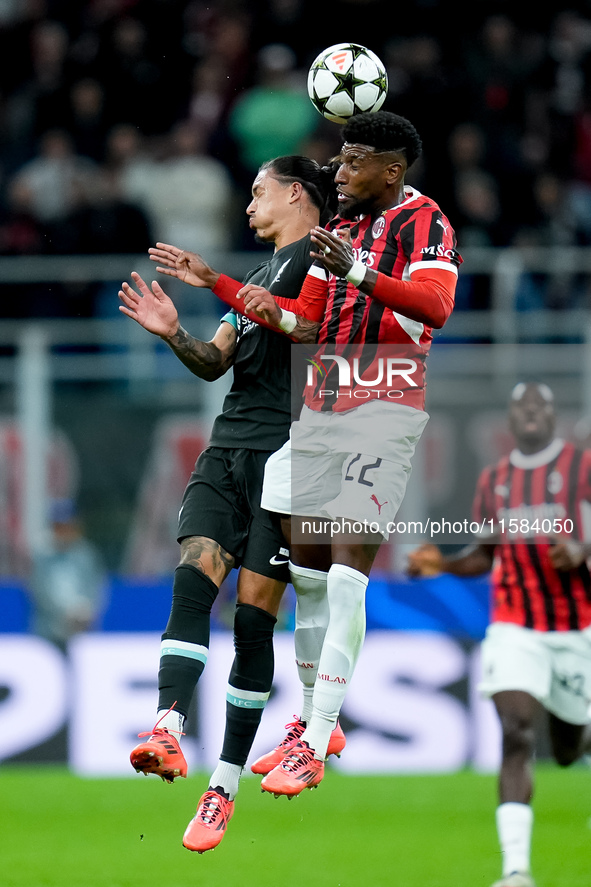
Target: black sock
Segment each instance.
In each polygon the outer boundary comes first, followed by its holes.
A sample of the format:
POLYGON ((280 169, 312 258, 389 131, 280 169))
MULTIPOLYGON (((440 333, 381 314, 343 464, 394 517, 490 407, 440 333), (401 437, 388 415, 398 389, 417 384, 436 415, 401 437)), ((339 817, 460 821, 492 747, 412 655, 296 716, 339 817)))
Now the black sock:
POLYGON ((175 711, 187 716, 195 688, 205 666, 209 644, 211 609, 219 591, 214 582, 197 568, 190 565, 179 565, 174 572, 172 606, 167 626, 162 638, 162 650, 158 675, 159 697, 158 710, 168 709, 174 704, 175 711), (180 641, 194 646, 184 650, 174 643, 180 641), (172 641, 168 647, 165 641, 172 641))
POLYGON ((219 760, 244 766, 253 743, 272 684, 274 668, 273 634, 276 618, 267 612, 255 606, 239 603, 236 609, 234 627, 234 643, 236 652, 229 679, 230 689, 234 688, 239 702, 239 691, 244 690, 262 694, 263 698, 259 700, 254 700, 252 705, 240 705, 228 699, 226 706, 226 726, 222 751, 219 760))

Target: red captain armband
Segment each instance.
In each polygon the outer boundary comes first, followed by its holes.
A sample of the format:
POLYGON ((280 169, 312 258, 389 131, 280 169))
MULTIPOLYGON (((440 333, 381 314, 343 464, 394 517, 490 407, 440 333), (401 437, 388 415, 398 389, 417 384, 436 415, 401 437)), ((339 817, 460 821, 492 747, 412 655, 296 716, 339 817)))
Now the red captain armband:
POLYGON ((411 319, 437 329, 442 328, 453 309, 457 276, 453 271, 437 268, 414 270, 410 281, 404 281, 379 273, 370 296, 393 310, 411 319))
POLYGON ((299 295, 297 299, 290 299, 283 297, 274 297, 278 306, 308 320, 315 322, 321 322, 324 317, 327 301, 327 282, 308 273, 305 279, 299 295))
MULTIPOLYGON (((258 324, 275 332, 281 332, 255 312, 247 314, 244 308, 244 300, 237 296, 238 291, 243 288, 243 284, 221 273, 217 282, 212 289, 212 292, 237 312, 258 324)), ((282 300, 288 302, 291 300, 282 300)))

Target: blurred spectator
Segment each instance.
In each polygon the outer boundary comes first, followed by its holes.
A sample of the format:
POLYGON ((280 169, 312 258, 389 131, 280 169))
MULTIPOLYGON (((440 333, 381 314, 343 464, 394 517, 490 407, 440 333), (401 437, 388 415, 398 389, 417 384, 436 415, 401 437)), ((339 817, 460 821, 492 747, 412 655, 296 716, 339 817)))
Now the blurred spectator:
POLYGON ((29 63, 30 67, 20 85, 13 94, 11 104, 11 115, 17 138, 27 153, 38 137, 50 128, 64 126, 66 118, 68 98, 67 57, 69 42, 68 32, 61 22, 48 19, 35 24, 29 36, 29 63))
POLYGON ((115 173, 106 169, 101 169, 91 194, 81 192, 78 200, 71 212, 52 229, 52 252, 64 254, 87 254, 144 253, 153 243, 148 218, 141 208, 128 200, 122 195, 120 181, 115 173))
POLYGON ((461 171, 456 178, 455 201, 455 215, 453 221, 459 242, 463 248, 474 246, 492 246, 507 245, 507 233, 503 224, 496 182, 490 174, 481 169, 461 171))
POLYGON ((93 78, 85 78, 74 83, 70 89, 66 125, 77 153, 91 158, 97 162, 101 162, 104 158, 106 138, 109 127, 104 90, 99 81, 93 78))
POLYGON ((469 118, 482 124, 490 137, 501 136, 506 128, 521 127, 524 122, 524 100, 528 77, 538 62, 542 48, 539 42, 530 33, 519 28, 509 15, 495 14, 487 17, 476 34, 466 33, 466 47, 464 53, 465 73, 471 99, 467 110, 469 118))
POLYGON ((49 640, 64 650, 69 639, 76 634, 94 628, 105 604, 106 574, 101 557, 94 545, 85 537, 74 503, 70 500, 59 499, 52 502, 50 517, 52 536, 47 552, 36 556, 33 561, 30 588, 33 605, 32 632, 49 640))
MULTIPOLYGON (((272 43, 281 43, 288 45, 294 43, 293 39, 294 31, 301 27, 301 23, 305 18, 307 12, 305 0, 270 0, 263 4, 253 5, 253 11, 255 15, 252 38, 256 43, 256 49, 272 43)), ((294 46, 295 51, 306 49, 305 41, 301 40, 299 48, 294 46)), ((316 32, 316 27, 319 23, 315 22, 315 35, 313 39, 317 39, 316 32)), ((335 38, 332 43, 338 42, 335 38)), ((331 45, 329 40, 326 46, 331 45)))
POLYGON ((468 87, 466 97, 463 101, 464 118, 478 125, 484 132, 487 147, 486 168, 499 182, 499 194, 504 210, 504 215, 515 225, 520 223, 523 206, 523 196, 529 182, 524 177, 529 173, 528 160, 523 153, 524 137, 531 133, 532 75, 543 56, 544 44, 539 34, 518 26, 507 13, 487 16, 475 34, 467 33, 463 59, 465 81, 468 87))
POLYGON ((471 122, 463 122, 455 127, 450 135, 448 147, 453 168, 457 173, 482 168, 486 159, 486 142, 485 135, 481 127, 471 122))
MULTIPOLYGON (((533 186, 534 210, 531 224, 522 226, 516 233, 515 245, 521 247, 538 247, 547 251, 589 243, 591 232, 591 195, 584 186, 579 186, 551 172, 543 172, 535 180, 533 186)), ((522 275, 518 289, 516 303, 518 310, 530 310, 571 308, 588 301, 588 276, 576 273, 567 262, 555 261, 553 270, 548 273, 527 272, 522 275)))
POLYGON ((257 59, 258 63, 257 82, 237 99, 230 111, 228 122, 230 131, 237 144, 240 160, 249 181, 265 160, 278 156, 299 153, 303 144, 312 134, 319 123, 319 115, 310 102, 306 90, 305 81, 297 73, 295 52, 284 44, 271 44, 260 50, 257 59))
MULTIPOLYGON (((453 198, 451 202, 450 220, 455 228, 459 244, 462 249, 474 247, 487 247, 505 245, 509 242, 509 235, 503 220, 501 204, 496 180, 486 170, 467 164, 453 179, 453 198)), ((489 275, 485 274, 463 275, 456 296, 456 309, 461 310, 470 310, 491 309, 491 283, 489 275)))
POLYGON ((38 218, 34 210, 33 192, 29 184, 23 178, 15 178, 8 185, 4 207, 0 215, 0 254, 7 255, 32 255, 45 253, 48 249, 48 230, 38 218))
POLYGON ((170 60, 156 59, 156 52, 151 50, 146 27, 140 19, 127 15, 114 21, 110 34, 102 41, 97 58, 97 64, 105 90, 110 116, 114 123, 124 122, 134 124, 147 134, 165 133, 176 121, 185 105, 188 89, 182 53, 170 60), (168 84, 165 76, 170 66, 174 67, 176 77, 175 90, 165 90, 168 84), (158 112, 154 114, 154 99, 158 96, 165 96, 166 100, 158 102, 158 112))
MULTIPOLYGON (((34 211, 32 190, 24 180, 12 179, 7 186, 5 200, 0 212, 0 255, 19 256, 37 255, 47 253, 50 248, 50 234, 48 226, 40 221, 34 211)), ((59 303, 62 291, 61 287, 48 288, 46 284, 39 283, 19 284, 12 283, 0 286, 0 318, 50 317, 62 314, 59 303)))
POLYGON ((549 145, 548 161, 551 166, 558 167, 567 175, 572 175, 576 170, 576 139, 577 117, 584 110, 591 83, 591 21, 573 9, 560 10, 553 21, 545 55, 532 78, 530 88, 536 99, 536 128, 544 133, 549 145))
MULTIPOLYGON (((0 215, 0 255, 144 253, 153 242, 148 219, 145 213, 122 194, 120 180, 116 172, 107 167, 97 167, 90 182, 74 175, 69 182, 67 200, 59 203, 60 213, 41 210, 33 185, 40 186, 36 175, 17 174, 9 183, 5 210, 0 215)), ((4 318, 94 316, 102 287, 95 283, 56 283, 13 284, 0 289, 0 315, 4 318)), ((55 187, 52 178, 46 188, 55 187)))
POLYGON ((124 192, 144 209, 149 219, 154 239, 201 252, 226 250, 231 246, 232 232, 231 203, 233 192, 230 175, 222 163, 205 153, 204 135, 186 120, 174 127, 164 143, 164 156, 155 164, 124 173, 124 192))
POLYGON ((204 64, 219 65, 225 69, 229 93, 233 94, 249 85, 254 53, 252 41, 252 7, 256 4, 214 4, 207 5, 190 0, 186 5, 183 21, 185 31, 182 45, 189 56, 204 64))
POLYGON ((79 192, 90 193, 94 184, 97 172, 97 165, 89 158, 76 154, 70 135, 64 129, 52 129, 45 133, 41 139, 38 155, 19 169, 15 175, 16 180, 24 184, 30 189, 32 197, 32 210, 37 219, 44 223, 58 221, 64 217, 74 208, 79 192))
POLYGON ((591 246, 591 186, 581 182, 574 181, 550 171, 544 171, 533 181, 532 192, 534 207, 531 224, 521 226, 515 237, 515 244, 521 246, 538 246, 544 248, 566 246, 591 246))
POLYGON ((443 173, 434 184, 437 201, 442 205, 449 207, 447 214, 455 228, 458 210, 456 206, 457 194, 457 181, 459 177, 470 172, 485 172, 486 148, 486 137, 481 127, 470 121, 464 121, 456 125, 452 130, 447 141, 447 150, 444 154, 445 162, 443 173))
POLYGON ((221 123, 231 101, 231 95, 228 70, 222 58, 218 56, 212 56, 200 62, 194 68, 191 84, 191 93, 188 104, 187 115, 187 120, 209 136, 214 133, 221 123))
POLYGON ((536 246, 547 247, 573 245, 577 242, 576 221, 570 203, 568 181, 551 172, 543 172, 534 181, 532 191, 534 207, 531 224, 520 229, 515 238, 515 244, 521 246, 536 246))
POLYGON ((134 181, 136 177, 142 180, 144 176, 153 174, 155 163, 146 146, 146 141, 140 130, 132 124, 121 123, 112 127, 107 134, 105 152, 104 167, 115 174, 120 178, 123 191, 128 194, 133 193, 134 181))
POLYGON ((444 57, 444 46, 435 34, 423 32, 409 38, 395 40, 388 43, 384 57, 389 76, 389 95, 385 108, 410 119, 422 136, 424 157, 420 168, 428 171, 428 181, 420 183, 420 189, 432 195, 441 177, 444 158, 440 148, 441 140, 446 141, 453 127, 464 112, 466 90, 463 71, 461 84, 459 84, 455 66, 447 63, 444 57), (433 124, 433 109, 444 107, 447 112, 438 116, 438 139, 430 139, 429 134, 433 124))

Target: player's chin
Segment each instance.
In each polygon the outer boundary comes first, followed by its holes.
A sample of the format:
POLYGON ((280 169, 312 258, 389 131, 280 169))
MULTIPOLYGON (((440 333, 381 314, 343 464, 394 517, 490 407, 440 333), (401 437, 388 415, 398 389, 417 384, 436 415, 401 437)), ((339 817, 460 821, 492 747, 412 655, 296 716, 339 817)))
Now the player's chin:
POLYGON ((347 199, 349 200, 339 202, 337 212, 339 217, 344 220, 352 220, 363 211, 360 203, 352 199, 347 199))
POLYGON ((259 229, 254 231, 254 238, 255 242, 263 244, 273 243, 274 239, 274 234, 272 233, 272 229, 259 229))

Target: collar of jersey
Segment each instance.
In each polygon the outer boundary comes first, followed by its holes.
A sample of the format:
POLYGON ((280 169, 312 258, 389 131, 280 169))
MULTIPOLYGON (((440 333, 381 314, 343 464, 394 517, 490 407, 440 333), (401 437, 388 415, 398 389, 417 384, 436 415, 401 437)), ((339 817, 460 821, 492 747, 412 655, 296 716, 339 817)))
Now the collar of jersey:
POLYGON ((421 192, 420 192, 411 186, 404 185, 404 189, 406 197, 403 201, 390 207, 390 209, 398 209, 413 201, 422 196, 421 192))
MULTIPOLYGON (((387 212, 393 209, 397 209, 418 198, 422 196, 421 192, 415 189, 411 186, 405 186, 405 190, 406 198, 400 203, 393 205, 383 212, 387 212)), ((360 222, 367 217, 367 214, 361 214, 359 217, 360 222)))
POLYGON ((525 454, 516 448, 512 451, 509 458, 511 463, 517 468, 526 469, 531 469, 545 465, 552 461, 560 452, 564 445, 564 440, 560 438, 555 438, 547 447, 540 451, 530 454, 525 454))

